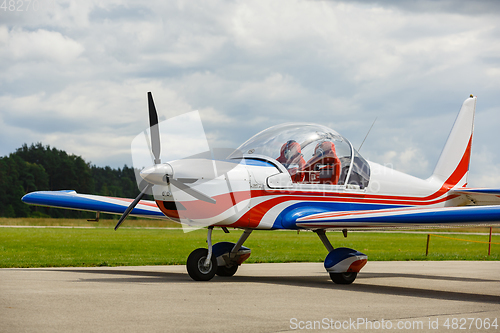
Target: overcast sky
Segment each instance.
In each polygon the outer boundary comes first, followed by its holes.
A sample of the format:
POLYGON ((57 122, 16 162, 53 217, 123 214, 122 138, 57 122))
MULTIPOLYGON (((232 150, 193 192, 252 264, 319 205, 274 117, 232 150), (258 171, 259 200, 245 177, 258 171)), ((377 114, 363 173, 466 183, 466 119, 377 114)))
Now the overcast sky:
POLYGON ((25 143, 39 142, 75 154, 96 165, 118 167, 132 164, 130 146, 133 138, 148 126, 146 91, 152 91, 161 120, 198 109, 209 141, 212 147, 235 148, 257 132, 282 122, 301 121, 321 123, 337 130, 358 148, 376 116, 377 120, 360 153, 366 158, 382 164, 391 162, 395 169, 425 178, 430 176, 461 105, 470 94, 478 95, 469 186, 500 187, 500 1, 269 1, 61 1, 39 0, 20 2, 0 9, 0 156, 7 155, 25 143))

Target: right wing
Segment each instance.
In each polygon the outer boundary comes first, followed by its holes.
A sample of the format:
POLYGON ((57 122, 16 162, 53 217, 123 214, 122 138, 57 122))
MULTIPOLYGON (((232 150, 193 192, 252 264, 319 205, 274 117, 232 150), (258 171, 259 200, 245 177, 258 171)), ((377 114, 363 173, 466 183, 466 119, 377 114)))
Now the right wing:
POLYGON ((462 206, 458 207, 449 207, 431 208, 411 207, 374 210, 344 211, 334 211, 299 215, 295 211, 296 217, 295 222, 295 226, 309 229, 342 228, 368 228, 372 227, 379 228, 409 227, 413 228, 417 227, 442 227, 451 225, 455 226, 486 225, 500 225, 500 206, 462 206))

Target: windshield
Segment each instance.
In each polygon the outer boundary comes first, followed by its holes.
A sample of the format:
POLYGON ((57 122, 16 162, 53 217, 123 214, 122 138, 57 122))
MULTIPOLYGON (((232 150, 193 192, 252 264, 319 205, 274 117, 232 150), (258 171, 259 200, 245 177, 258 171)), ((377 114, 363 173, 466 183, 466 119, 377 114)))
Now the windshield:
POLYGON ((289 172, 294 183, 316 183, 336 185, 343 185, 348 184, 359 185, 361 189, 368 185, 370 172, 368 164, 352 146, 350 142, 334 130, 322 125, 298 123, 289 123, 272 127, 257 134, 241 145, 238 149, 247 158, 257 155, 262 155, 278 160, 289 172))

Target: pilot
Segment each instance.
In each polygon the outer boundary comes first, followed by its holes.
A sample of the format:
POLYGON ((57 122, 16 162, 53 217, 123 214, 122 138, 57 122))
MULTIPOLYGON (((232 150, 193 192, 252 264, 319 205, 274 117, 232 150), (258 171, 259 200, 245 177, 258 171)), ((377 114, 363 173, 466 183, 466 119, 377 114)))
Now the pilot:
POLYGON ((305 161, 301 152, 301 148, 300 144, 293 140, 288 140, 281 148, 280 155, 277 159, 277 161, 283 164, 287 169, 291 176, 293 182, 301 182, 304 178, 304 174, 301 172, 305 165, 305 161))
POLYGON ((341 163, 336 153, 334 142, 324 141, 317 144, 315 148, 313 157, 307 162, 304 168, 305 173, 307 176, 306 182, 338 185, 341 171, 341 163))

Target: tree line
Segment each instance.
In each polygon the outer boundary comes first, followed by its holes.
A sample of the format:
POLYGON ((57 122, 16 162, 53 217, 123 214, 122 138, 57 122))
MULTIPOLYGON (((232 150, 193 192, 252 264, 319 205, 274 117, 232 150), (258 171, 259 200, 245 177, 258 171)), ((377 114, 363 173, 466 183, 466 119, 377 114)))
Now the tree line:
POLYGON ((41 142, 29 146, 25 144, 13 153, 0 158, 0 217, 23 217, 88 218, 94 217, 93 213, 43 207, 30 206, 23 203, 21 199, 25 194, 34 191, 74 190, 81 193, 118 197, 135 198, 139 193, 135 178, 134 169, 126 165, 122 168, 113 169, 108 166, 104 167, 99 167, 86 162, 83 158, 49 146, 45 146, 41 142))

